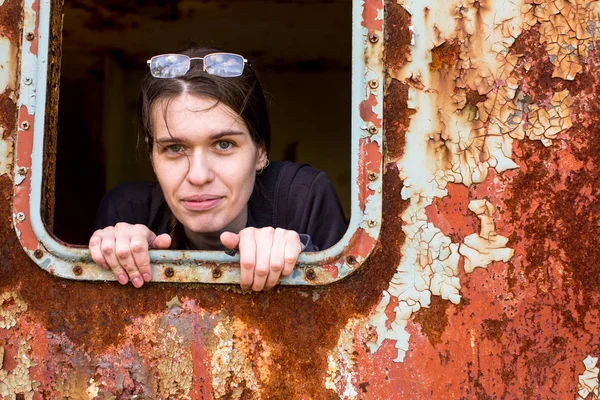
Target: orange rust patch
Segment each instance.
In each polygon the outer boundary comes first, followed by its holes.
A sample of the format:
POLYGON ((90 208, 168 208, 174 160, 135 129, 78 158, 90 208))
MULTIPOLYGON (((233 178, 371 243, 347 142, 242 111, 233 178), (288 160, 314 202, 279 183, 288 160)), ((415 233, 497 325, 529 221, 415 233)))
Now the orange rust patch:
POLYGON ((459 42, 445 42, 435 47, 431 50, 432 56, 432 60, 430 64, 430 68, 435 71, 439 70, 445 65, 448 67, 452 67, 457 62, 460 51, 460 46, 459 42))
POLYGON ((386 125, 385 126, 384 133, 386 148, 386 155, 389 161, 396 161, 400 159, 404 153, 405 139, 405 135, 410 123, 410 117, 416 112, 407 107, 408 95, 409 86, 397 80, 392 80, 387 88, 384 100, 384 112, 386 125))
POLYGON ((0 34, 5 37, 15 44, 20 43, 20 31, 19 27, 22 19, 22 3, 18 0, 6 0, 2 6, 0 6, 0 34))
POLYGON ((400 70, 408 61, 411 50, 410 44, 412 39, 412 34, 409 29, 411 19, 409 14, 397 1, 389 0, 385 0, 386 23, 385 27, 386 33, 386 38, 384 56, 386 66, 392 70, 400 70))

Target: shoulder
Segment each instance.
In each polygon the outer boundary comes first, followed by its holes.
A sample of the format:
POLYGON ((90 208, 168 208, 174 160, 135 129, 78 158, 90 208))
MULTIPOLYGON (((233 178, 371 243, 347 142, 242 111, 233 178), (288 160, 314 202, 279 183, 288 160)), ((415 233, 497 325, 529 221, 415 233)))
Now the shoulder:
POLYGON ((271 183, 275 183, 275 186, 292 185, 310 186, 321 180, 328 180, 326 173, 307 164, 301 163, 286 162, 275 162, 264 171, 269 172, 263 179, 259 174, 259 179, 267 181, 271 183))

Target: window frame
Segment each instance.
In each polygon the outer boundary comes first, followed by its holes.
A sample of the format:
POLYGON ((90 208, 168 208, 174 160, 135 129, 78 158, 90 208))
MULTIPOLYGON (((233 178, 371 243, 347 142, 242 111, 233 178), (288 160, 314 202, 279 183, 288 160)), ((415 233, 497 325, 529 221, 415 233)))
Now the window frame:
MULTIPOLYGON (((383 120, 383 93, 384 7, 383 0, 353 0, 352 34, 351 167, 352 176, 351 203, 351 216, 348 230, 339 242, 332 247, 323 251, 299 254, 298 266, 291 275, 281 280, 282 285, 322 285, 340 280, 357 270, 364 262, 376 245, 380 232, 382 208, 383 120)), ((19 97, 18 102, 19 112, 13 169, 14 175, 13 224, 24 250, 41 268, 58 277, 90 281, 116 281, 113 272, 103 270, 92 261, 87 247, 71 245, 63 242, 48 231, 42 216, 42 195, 44 175, 44 157, 47 151, 48 135, 55 134, 55 130, 46 129, 45 123, 47 103, 51 8, 52 0, 26 0, 24 4, 19 97)), ((232 255, 223 251, 175 250, 150 250, 150 256, 154 282, 185 282, 239 284, 239 254, 232 255)))

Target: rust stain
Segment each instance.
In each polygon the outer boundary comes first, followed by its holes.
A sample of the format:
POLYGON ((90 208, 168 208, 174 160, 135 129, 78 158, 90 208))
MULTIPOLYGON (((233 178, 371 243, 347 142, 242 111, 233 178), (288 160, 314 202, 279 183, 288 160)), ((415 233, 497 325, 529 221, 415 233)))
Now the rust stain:
MULTIPOLYGON (((411 46, 412 34, 409 29, 410 21, 410 15, 397 1, 391 0, 385 0, 385 6, 386 18, 385 25, 386 39, 385 44, 384 55, 385 65, 390 69, 399 70, 410 60, 411 54, 411 46)), ((389 95, 386 92, 386 97, 389 95)), ((390 116, 390 114, 385 115, 390 116)))
POLYGON ((450 42, 446 41, 441 44, 433 48, 431 52, 432 54, 432 60, 430 64, 430 68, 435 71, 439 70, 445 67, 453 67, 457 61, 459 57, 460 50, 460 46, 459 42, 450 42))
MULTIPOLYGON (((359 271, 343 281, 319 290, 318 299, 303 296, 294 288, 279 287, 267 293, 239 293, 203 285, 148 285, 139 291, 112 283, 96 283, 74 282, 53 278, 31 262, 22 251, 14 251, 19 245, 8 219, 0 220, 0 232, 5 239, 0 246, 0 256, 4 261, 0 266, 0 273, 5 278, 0 283, 0 289, 21 286, 21 296, 29 307, 28 316, 53 334, 67 336, 73 345, 91 357, 113 354, 112 349, 128 337, 127 330, 135 318, 163 312, 165 303, 177 295, 201 305, 206 312, 226 312, 261 332, 262 340, 272 347, 271 362, 279 367, 273 369, 269 384, 261 395, 265 398, 273 398, 309 396, 315 398, 336 398, 334 393, 324 395, 325 388, 323 380, 327 370, 327 353, 337 342, 340 331, 351 317, 366 316, 379 299, 381 292, 393 274, 399 256, 395 250, 403 240, 399 217, 405 204, 397 201, 384 202, 381 240, 388 245, 378 247, 359 271), (306 370, 313 371, 298 387, 296 377, 305 375, 306 370), (128 313, 121 312, 125 304, 128 313)), ((384 178, 384 191, 394 199, 399 198, 400 184, 395 166, 391 166, 392 173, 387 172, 384 178)), ((9 178, 0 178, 0 192, 11 193, 11 184, 9 178)), ((10 215, 10 205, 4 202, 0 204, 2 215, 10 215)), ((141 330, 139 334, 151 333, 141 330)))
POLYGON ((415 112, 407 107, 408 95, 408 85, 394 79, 389 82, 384 100, 384 114, 386 119, 386 123, 384 131, 386 153, 386 161, 396 161, 400 159, 404 153, 405 139, 405 133, 410 123, 410 116, 415 112))
MULTIPOLYGON (((40 0, 35 0, 32 5, 32 10, 35 14, 35 22, 34 35, 34 39, 31 43, 30 50, 32 54, 36 55, 38 54, 39 30, 39 18, 40 0)), ((53 12, 57 13, 57 10, 53 10, 53 12)))
POLYGON ((16 127, 17 119, 17 111, 18 107, 13 99, 13 91, 7 88, 0 96, 0 125, 5 128, 2 139, 7 139, 14 131, 16 127))
POLYGON ((22 5, 20 0, 5 0, 0 9, 0 26, 2 26, 2 30, 0 34, 8 39, 15 44, 20 42, 20 26, 22 18, 22 5))

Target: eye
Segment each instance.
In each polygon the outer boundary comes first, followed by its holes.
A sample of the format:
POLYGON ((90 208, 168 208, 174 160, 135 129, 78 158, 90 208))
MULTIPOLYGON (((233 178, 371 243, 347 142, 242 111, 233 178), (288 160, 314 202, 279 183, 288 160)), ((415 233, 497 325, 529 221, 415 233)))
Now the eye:
POLYGON ((217 146, 218 150, 222 150, 224 151, 229 150, 233 147, 233 143, 232 143, 228 141, 219 141, 218 143, 217 141, 217 146))
POLYGON ((170 153, 182 153, 183 151, 183 146, 179 144, 171 144, 173 145, 169 145, 165 146, 165 150, 170 153))

